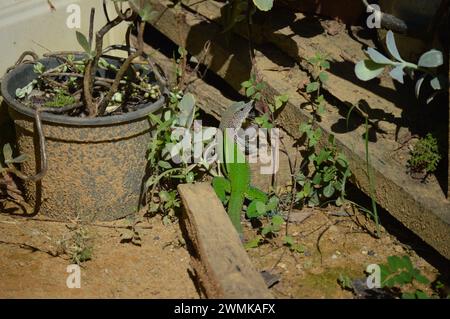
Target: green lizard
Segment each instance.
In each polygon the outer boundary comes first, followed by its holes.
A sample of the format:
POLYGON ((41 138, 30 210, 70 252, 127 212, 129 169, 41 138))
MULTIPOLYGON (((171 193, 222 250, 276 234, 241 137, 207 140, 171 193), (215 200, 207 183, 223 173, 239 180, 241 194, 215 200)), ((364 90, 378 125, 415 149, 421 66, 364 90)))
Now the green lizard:
POLYGON ((226 191, 230 193, 228 204, 228 213, 232 223, 240 235, 242 235, 241 214, 245 198, 253 199, 259 198, 263 201, 267 201, 267 195, 263 192, 255 188, 250 186, 250 169, 249 165, 246 161, 243 153, 235 140, 235 136, 231 136, 226 132, 228 127, 235 130, 239 129, 251 110, 253 101, 247 103, 243 102, 238 102, 234 103, 223 113, 219 128, 223 134, 223 145, 219 147, 219 159, 223 151, 224 168, 226 172, 227 178, 221 177, 215 177, 213 180, 213 185, 218 196, 224 201, 226 191))

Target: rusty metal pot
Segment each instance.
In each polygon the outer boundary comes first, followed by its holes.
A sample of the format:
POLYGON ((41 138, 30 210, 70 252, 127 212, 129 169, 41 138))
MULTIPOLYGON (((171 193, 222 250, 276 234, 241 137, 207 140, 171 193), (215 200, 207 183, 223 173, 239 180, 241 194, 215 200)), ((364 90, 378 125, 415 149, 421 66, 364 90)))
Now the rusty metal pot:
MULTIPOLYGON (((81 118, 45 113, 41 114, 42 126, 45 137, 45 150, 48 161, 48 169, 44 178, 38 182, 26 181, 24 185, 25 197, 28 203, 34 207, 34 214, 41 213, 56 220, 70 220, 79 219, 87 221, 100 220, 113 220, 135 213, 141 203, 144 190, 143 185, 150 172, 147 166, 147 147, 152 137, 148 114, 156 112, 162 108, 166 98, 162 97, 154 103, 143 105, 135 111, 120 115, 92 118, 81 118)), ((24 64, 15 68, 5 76, 2 82, 1 91, 15 125, 18 152, 29 155, 29 160, 22 164, 21 171, 29 177, 39 170, 41 158, 39 143, 35 128, 34 110, 24 105, 14 97, 16 89, 24 86, 36 77, 33 71, 33 64, 24 64)), ((39 60, 48 67, 59 63, 51 58, 39 60)))

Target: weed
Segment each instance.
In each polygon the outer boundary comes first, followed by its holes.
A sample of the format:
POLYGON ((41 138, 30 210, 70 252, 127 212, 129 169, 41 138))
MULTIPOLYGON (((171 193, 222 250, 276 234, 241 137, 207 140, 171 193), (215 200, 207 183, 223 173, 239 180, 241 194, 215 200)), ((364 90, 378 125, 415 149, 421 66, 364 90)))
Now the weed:
POLYGON ((48 101, 44 104, 44 106, 49 107, 61 107, 74 104, 75 102, 75 98, 67 92, 62 90, 58 90, 55 94, 52 100, 48 101))
POLYGON ((126 228, 122 230, 121 235, 121 243, 131 243, 136 246, 141 246, 142 238, 141 234, 141 230, 139 226, 139 224, 143 222, 143 218, 141 217, 136 217, 131 215, 131 217, 127 219, 127 224, 126 228))
POLYGON ((305 204, 311 207, 318 206, 322 204, 333 200, 339 206, 343 204, 345 199, 345 188, 347 180, 351 173, 347 160, 344 155, 338 152, 335 144, 334 137, 330 136, 329 141, 329 145, 317 150, 316 146, 322 136, 322 132, 319 128, 313 129, 311 124, 304 123, 300 127, 300 132, 306 136, 306 156, 301 168, 306 168, 312 164, 312 170, 308 174, 307 169, 300 169, 296 176, 296 182, 302 189, 296 193, 295 201, 302 206, 305 204))
POLYGON ((311 73, 312 81, 307 84, 304 89, 306 93, 300 92, 308 101, 312 108, 314 116, 319 118, 325 112, 325 108, 326 104, 325 98, 321 91, 322 86, 328 81, 329 76, 327 71, 330 67, 330 62, 328 61, 326 56, 316 52, 315 56, 308 59, 308 63, 312 66, 313 69, 311 73))
MULTIPOLYGON (((406 299, 419 299, 440 298, 439 290, 442 285, 439 281, 433 285, 428 278, 425 277, 418 268, 414 267, 409 256, 398 256, 394 255, 387 257, 387 262, 379 265, 380 286, 376 288, 382 290, 377 292, 382 294, 386 297, 392 297, 406 299), (430 294, 425 292, 426 287, 434 291, 430 294)), ((353 280, 347 276, 340 274, 338 281, 339 285, 344 289, 351 291, 355 293, 356 287, 353 280)))
POLYGON ((420 139, 414 146, 413 150, 411 152, 411 157, 408 162, 410 168, 412 172, 425 172, 428 174, 435 171, 439 162, 441 158, 439 153, 437 140, 433 136, 431 133, 428 133, 425 138, 420 139))
POLYGON ((80 264, 84 262, 92 259, 93 251, 93 242, 91 237, 88 233, 87 228, 83 227, 76 226, 72 231, 70 237, 62 240, 60 243, 62 251, 68 255, 73 263, 80 264))
POLYGON ((274 123, 276 118, 278 114, 286 104, 289 98, 287 94, 276 95, 272 97, 268 97, 264 91, 267 86, 263 81, 257 79, 255 73, 252 73, 249 80, 243 82, 241 85, 242 88, 246 97, 254 101, 257 106, 261 106, 261 110, 260 110, 263 114, 255 118, 254 121, 257 125, 263 128, 270 129, 274 127, 274 123))

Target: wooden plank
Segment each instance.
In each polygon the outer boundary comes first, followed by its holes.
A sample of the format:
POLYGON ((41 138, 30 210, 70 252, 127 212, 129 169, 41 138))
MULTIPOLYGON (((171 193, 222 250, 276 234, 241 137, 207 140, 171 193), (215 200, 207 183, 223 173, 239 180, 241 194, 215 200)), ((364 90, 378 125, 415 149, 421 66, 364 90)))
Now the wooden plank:
POLYGON ((185 184, 177 186, 184 208, 182 222, 192 243, 196 253, 192 255, 192 265, 208 298, 242 298, 248 299, 253 298, 258 299, 262 298, 267 299, 273 297, 266 286, 262 277, 254 268, 240 241, 239 237, 220 201, 209 183, 200 183, 196 184, 185 184))
MULTIPOLYGON (((377 202, 446 258, 450 259, 450 203, 446 198, 436 179, 432 177, 427 184, 419 183, 405 173, 405 168, 396 161, 394 151, 400 145, 392 140, 377 136, 377 143, 370 143, 371 168, 376 182, 375 195, 377 202)), ((241 81, 248 79, 251 67, 247 51, 247 41, 240 37, 230 35, 232 46, 227 46, 220 27, 200 15, 178 8, 170 8, 170 0, 149 0, 159 12, 163 12, 162 17, 153 25, 160 31, 177 44, 183 46, 193 55, 199 54, 207 41, 212 41, 210 52, 206 62, 212 70, 235 88, 239 90, 241 81)), ((299 124, 310 119, 310 113, 298 107, 307 101, 297 93, 297 85, 303 81, 308 81, 309 77, 305 72, 296 68, 294 63, 287 56, 275 49, 266 47, 263 54, 257 50, 256 62, 260 72, 268 86, 268 94, 288 93, 290 100, 280 115, 279 121, 287 132, 295 138, 300 136, 298 129, 299 124)), ((345 122, 346 111, 334 106, 327 106, 327 111, 318 125, 324 130, 323 142, 333 133, 338 148, 348 158, 353 174, 353 182, 367 194, 371 193, 367 177, 364 143, 361 137, 364 133, 364 127, 360 126, 351 131, 339 132, 338 128, 345 122)), ((212 104, 209 109, 215 109, 212 104)))
MULTIPOLYGON (((403 110, 417 102, 411 94, 406 98, 397 94, 393 79, 388 76, 382 76, 377 81, 364 82, 357 79, 353 71, 355 63, 366 58, 362 49, 364 44, 354 40, 347 32, 343 31, 333 36, 329 36, 323 29, 318 20, 314 20, 301 13, 293 13, 291 9, 284 10, 280 9, 274 11, 263 19, 253 19, 252 41, 259 44, 271 43, 299 63, 301 67, 311 73, 313 69, 307 60, 318 52, 325 55, 333 62, 329 73, 329 80, 323 87, 340 101, 355 104, 363 98, 374 109, 371 115, 377 119, 384 130, 391 135, 395 134, 396 128, 403 125, 401 118, 403 110)), ((220 11, 225 3, 214 1, 201 2, 194 0, 182 0, 182 3, 212 21, 221 22, 220 11)), ((241 24, 232 29, 242 37, 248 38, 248 28, 241 24)), ((402 132, 407 132, 405 127, 402 132)))

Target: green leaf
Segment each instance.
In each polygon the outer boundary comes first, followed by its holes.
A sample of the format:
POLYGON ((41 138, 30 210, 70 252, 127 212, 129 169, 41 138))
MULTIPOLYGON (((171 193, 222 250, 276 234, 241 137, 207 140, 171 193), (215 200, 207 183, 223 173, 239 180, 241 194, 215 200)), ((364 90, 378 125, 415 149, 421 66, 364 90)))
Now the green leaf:
POLYGON ((255 87, 256 90, 259 91, 263 90, 265 88, 265 84, 264 82, 260 82, 256 84, 255 87))
POLYGON ((274 215, 272 218, 272 225, 277 229, 279 229, 284 222, 284 220, 282 216, 278 215, 274 215))
POLYGON ((265 236, 266 235, 272 232, 273 232, 273 228, 271 224, 269 225, 268 225, 262 228, 264 229, 261 230, 261 234, 265 236))
POLYGON ((390 268, 393 272, 400 269, 401 267, 402 262, 400 257, 393 255, 395 256, 391 256, 387 257, 387 261, 390 268))
POLYGON ((151 22, 156 19, 156 18, 158 15, 158 11, 153 10, 153 8, 150 3, 146 1, 143 7, 143 8, 140 9, 138 13, 142 20, 146 22, 151 22))
POLYGON ((26 154, 23 154, 19 155, 19 156, 8 161, 9 160, 5 160, 5 163, 9 164, 10 163, 22 163, 28 160, 29 158, 26 154))
POLYGON ((328 80, 329 76, 328 73, 324 72, 320 72, 319 74, 319 78, 322 83, 324 83, 328 80))
POLYGON ((169 162, 161 160, 158 163, 159 166, 164 169, 171 169, 172 167, 172 166, 169 162))
POLYGON ((306 92, 309 93, 310 93, 314 92, 318 90, 320 86, 319 82, 312 82, 308 84, 306 88, 306 92))
POLYGON ((435 77, 431 79, 430 82, 431 87, 435 90, 440 90, 444 87, 443 86, 439 77, 435 77))
POLYGON ((260 244, 263 239, 262 237, 258 235, 253 239, 249 241, 244 244, 244 248, 247 249, 257 248, 260 244))
POLYGON ((257 207, 258 200, 255 200, 251 202, 247 208, 246 214, 248 218, 257 218, 261 216, 258 212, 257 207))
POLYGON ((279 201, 278 197, 274 196, 270 198, 269 201, 266 206, 266 210, 269 211, 275 211, 277 209, 279 201))
POLYGON ((368 48, 368 49, 366 52, 372 61, 378 64, 392 65, 395 64, 395 61, 392 61, 379 52, 372 48, 368 48))
POLYGON ((12 153, 13 155, 12 149, 9 143, 8 143, 3 146, 3 154, 5 161, 5 162, 9 162, 13 159, 12 157, 12 153))
POLYGON ((411 282, 413 278, 413 277, 410 273, 406 271, 402 271, 397 277, 397 280, 402 284, 406 284, 411 282))
POLYGON ((404 82, 404 65, 398 65, 389 72, 391 73, 389 73, 392 78, 403 84, 404 82))
POLYGON ((321 163, 325 161, 326 161, 331 153, 332 152, 325 150, 327 149, 321 149, 320 153, 319 154, 316 158, 315 160, 317 165, 323 164, 321 163))
POLYGON ((402 267, 406 268, 409 272, 413 272, 414 268, 410 259, 409 256, 406 255, 401 258, 401 263, 402 267))
POLYGON ((86 53, 90 56, 92 55, 91 48, 87 39, 85 36, 85 35, 78 31, 76 31, 76 34, 77 40, 80 45, 86 53))
POLYGON ((292 236, 285 236, 284 240, 283 241, 285 245, 289 246, 293 246, 294 244, 294 240, 292 236))
POLYGON ((417 299, 430 299, 430 297, 424 292, 420 290, 416 290, 415 295, 417 299))
POLYGON ((330 62, 326 60, 322 60, 320 63, 320 66, 324 69, 329 69, 330 67, 330 62))
POLYGON ((251 186, 247 189, 246 198, 252 201, 253 200, 258 200, 264 202, 264 203, 267 202, 268 198, 267 194, 256 187, 251 186))
POLYGON ((386 38, 386 43, 388 50, 393 57, 399 61, 400 61, 404 62, 400 55, 400 54, 397 48, 393 32, 389 30, 387 33, 386 38))
POLYGON ((428 51, 421 56, 419 60, 418 65, 421 67, 433 68, 442 65, 444 61, 442 52, 441 52, 437 50, 433 49, 429 51, 428 51))
POLYGON ((341 153, 339 153, 336 159, 336 161, 338 164, 344 168, 348 167, 348 162, 345 156, 341 153))
POLYGON ((268 11, 272 9, 273 5, 273 0, 253 0, 253 2, 258 9, 262 11, 268 11))
POLYGON ((403 299, 416 299, 415 295, 414 293, 410 293, 406 292, 402 294, 401 297, 403 299))
POLYGON ((241 87, 244 88, 248 88, 254 84, 250 81, 245 81, 241 83, 241 87))
POLYGON ((323 195, 328 198, 332 197, 335 192, 335 188, 334 187, 331 183, 329 184, 325 187, 324 187, 323 191, 323 195))
POLYGON ((246 96, 249 97, 250 97, 255 94, 256 90, 254 86, 250 86, 250 87, 246 89, 246 96))
POLYGON ((192 124, 194 118, 195 112, 195 99, 192 93, 186 93, 183 97, 181 101, 179 102, 178 106, 181 112, 179 116, 179 125, 186 128, 190 128, 192 124))
POLYGON ((256 201, 256 209, 259 216, 261 216, 265 214, 267 213, 265 212, 267 212, 265 203, 264 203, 260 201, 256 201))
POLYGON ((231 191, 231 186, 229 180, 223 177, 215 176, 212 181, 212 185, 216 193, 216 194, 221 201, 224 202, 226 201, 226 193, 230 193, 231 191))
POLYGON ((375 63, 371 60, 367 59, 357 63, 354 70, 357 77, 359 79, 363 81, 368 81, 373 79, 380 75, 383 71, 384 69, 384 65, 375 63))
POLYGON ((320 172, 316 172, 313 177, 312 182, 315 185, 320 185, 322 181, 322 174, 320 172))
POLYGON ((193 183, 195 180, 195 176, 194 172, 191 171, 187 173, 186 178, 186 182, 189 183, 193 183))
POLYGON ((424 284, 429 284, 430 282, 427 278, 419 273, 414 275, 414 279, 418 282, 424 284))

